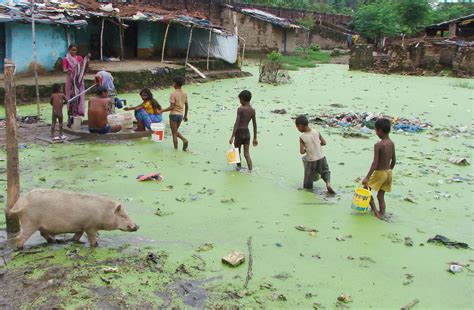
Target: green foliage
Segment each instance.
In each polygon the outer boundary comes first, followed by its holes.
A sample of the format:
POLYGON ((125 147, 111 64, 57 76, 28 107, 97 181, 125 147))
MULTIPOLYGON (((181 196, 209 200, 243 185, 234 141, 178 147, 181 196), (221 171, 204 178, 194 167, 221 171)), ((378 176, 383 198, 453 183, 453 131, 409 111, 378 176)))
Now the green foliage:
POLYGON ((267 55, 267 60, 272 63, 274 64, 278 64, 282 63, 282 61, 283 55, 280 53, 276 51, 273 51, 267 55))
POLYGON ((400 18, 396 11, 396 6, 390 0, 380 0, 361 7, 356 13, 352 23, 356 30, 368 38, 377 39, 385 36, 387 37, 391 37, 399 33, 401 29, 400 24, 400 18))
POLYGON ((309 17, 301 18, 300 18, 296 20, 297 24, 298 24, 308 29, 312 29, 313 28, 315 24, 315 19, 311 16, 307 16, 309 17))
POLYGON ((410 35, 419 32, 422 27, 428 23, 431 10, 431 7, 427 0, 400 0, 396 3, 396 7, 398 14, 399 14, 403 32, 410 35))
POLYGON ((315 52, 319 52, 321 49, 319 45, 314 43, 311 43, 310 47, 308 48, 312 51, 315 52))
POLYGON ((474 12, 474 3, 449 3, 444 4, 439 4, 434 11, 432 10, 430 15, 431 23, 438 23, 449 20, 457 18, 471 14, 474 12))

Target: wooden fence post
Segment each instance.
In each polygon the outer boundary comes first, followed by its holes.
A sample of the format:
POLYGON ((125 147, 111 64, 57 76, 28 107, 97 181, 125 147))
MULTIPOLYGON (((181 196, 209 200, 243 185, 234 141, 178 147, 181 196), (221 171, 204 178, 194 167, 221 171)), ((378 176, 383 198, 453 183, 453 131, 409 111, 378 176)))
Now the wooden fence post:
POLYGON ((16 116, 16 102, 15 71, 16 66, 11 60, 5 59, 4 66, 5 96, 6 131, 7 170, 7 202, 5 210, 7 233, 17 233, 20 229, 18 218, 9 214, 9 210, 13 207, 19 197, 20 190, 19 167, 18 142, 16 116))
POLYGON ((163 42, 161 58, 161 62, 164 62, 165 51, 166 43, 168 35, 168 32, 170 27, 171 21, 169 21, 166 28, 163 42))

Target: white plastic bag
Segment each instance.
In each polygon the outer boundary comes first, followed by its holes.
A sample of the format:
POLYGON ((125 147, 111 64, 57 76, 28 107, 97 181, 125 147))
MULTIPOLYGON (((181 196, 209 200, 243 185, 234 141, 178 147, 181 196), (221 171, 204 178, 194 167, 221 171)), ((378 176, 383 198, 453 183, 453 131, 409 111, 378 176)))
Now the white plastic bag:
POLYGON ((226 153, 227 160, 228 164, 236 164, 240 163, 240 158, 239 149, 232 146, 231 146, 229 150, 226 153))

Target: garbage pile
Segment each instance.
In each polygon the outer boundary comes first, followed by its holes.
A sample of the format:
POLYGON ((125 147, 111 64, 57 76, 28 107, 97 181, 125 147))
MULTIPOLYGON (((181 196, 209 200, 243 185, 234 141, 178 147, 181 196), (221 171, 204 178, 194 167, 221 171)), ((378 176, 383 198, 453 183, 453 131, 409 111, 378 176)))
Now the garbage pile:
POLYGON ((395 131, 400 132, 416 133, 426 129, 432 128, 432 124, 428 122, 424 122, 419 119, 412 119, 412 120, 404 118, 394 117, 386 115, 367 112, 358 113, 350 111, 350 112, 331 114, 321 114, 321 115, 311 119, 310 121, 314 123, 331 127, 337 127, 346 128, 351 127, 360 128, 363 133, 367 133, 371 130, 375 129, 375 122, 380 118, 386 118, 390 120, 395 131))

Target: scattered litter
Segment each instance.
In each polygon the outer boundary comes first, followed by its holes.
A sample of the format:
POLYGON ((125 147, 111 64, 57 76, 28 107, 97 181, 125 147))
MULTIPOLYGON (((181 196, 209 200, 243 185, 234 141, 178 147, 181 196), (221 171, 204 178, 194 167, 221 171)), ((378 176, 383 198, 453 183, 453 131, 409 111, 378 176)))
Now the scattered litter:
POLYGON ((227 204, 231 204, 237 202, 232 198, 228 199, 223 199, 222 198, 221 203, 227 204))
POLYGON ((116 267, 106 267, 101 270, 105 273, 116 273, 118 272, 118 268, 116 267))
POLYGON ((351 296, 347 294, 343 293, 336 299, 340 302, 345 303, 349 303, 353 301, 351 296))
POLYGON ((241 253, 236 251, 232 251, 230 254, 222 258, 222 262, 227 264, 233 267, 236 267, 240 265, 245 261, 245 258, 244 254, 241 253))
POLYGON ((277 300, 280 301, 287 301, 287 297, 283 294, 279 294, 277 297, 277 300))
POLYGON ((401 310, 409 310, 413 308, 413 307, 419 303, 419 300, 417 299, 415 299, 413 300, 401 308, 401 310))
POLYGON ((414 200, 408 197, 407 197, 403 199, 405 200, 404 201, 415 204, 417 204, 414 200))
POLYGON ((311 233, 315 233, 319 231, 313 228, 308 228, 302 225, 297 225, 299 226, 295 226, 295 230, 296 228, 297 230, 311 233))
POLYGON ((453 164, 455 164, 461 166, 465 166, 470 165, 470 163, 467 158, 457 157, 452 157, 454 158, 449 158, 448 161, 453 164))
POLYGON ((161 208, 157 208, 154 214, 161 217, 164 216, 172 214, 171 212, 165 212, 160 209, 161 208))
POLYGON ((106 284, 110 284, 113 282, 109 279, 105 277, 101 276, 100 276, 100 279, 106 284))
POLYGON ((406 237, 405 236, 404 241, 405 246, 413 246, 413 241, 410 237, 406 237))
POLYGON ((469 245, 466 243, 454 241, 452 241, 446 237, 441 235, 436 235, 435 237, 428 240, 427 242, 430 243, 440 243, 448 247, 449 248, 465 249, 469 248, 469 245))
POLYGON ((283 245, 284 244, 278 242, 274 244, 278 247, 282 247, 283 245))
POLYGON ((462 271, 463 267, 459 265, 455 264, 451 264, 450 266, 449 264, 449 268, 448 271, 454 274, 457 273, 463 272, 462 271))
POLYGON ((342 136, 344 137, 342 138, 355 138, 368 139, 370 138, 366 135, 360 133, 354 132, 344 132, 342 136))
POLYGON ((287 114, 287 113, 286 109, 275 109, 277 110, 273 110, 270 112, 277 114, 287 114))
POLYGON ((153 172, 155 173, 144 174, 146 175, 140 175, 135 178, 140 182, 147 181, 159 181, 157 182, 163 181, 164 177, 158 172, 153 172))
POLYGON ((403 283, 403 285, 407 285, 411 284, 414 280, 414 276, 411 274, 405 274, 405 276, 406 280, 403 283))
POLYGON ((215 247, 214 246, 212 243, 205 243, 201 245, 197 248, 198 253, 199 252, 203 252, 211 250, 215 247))

